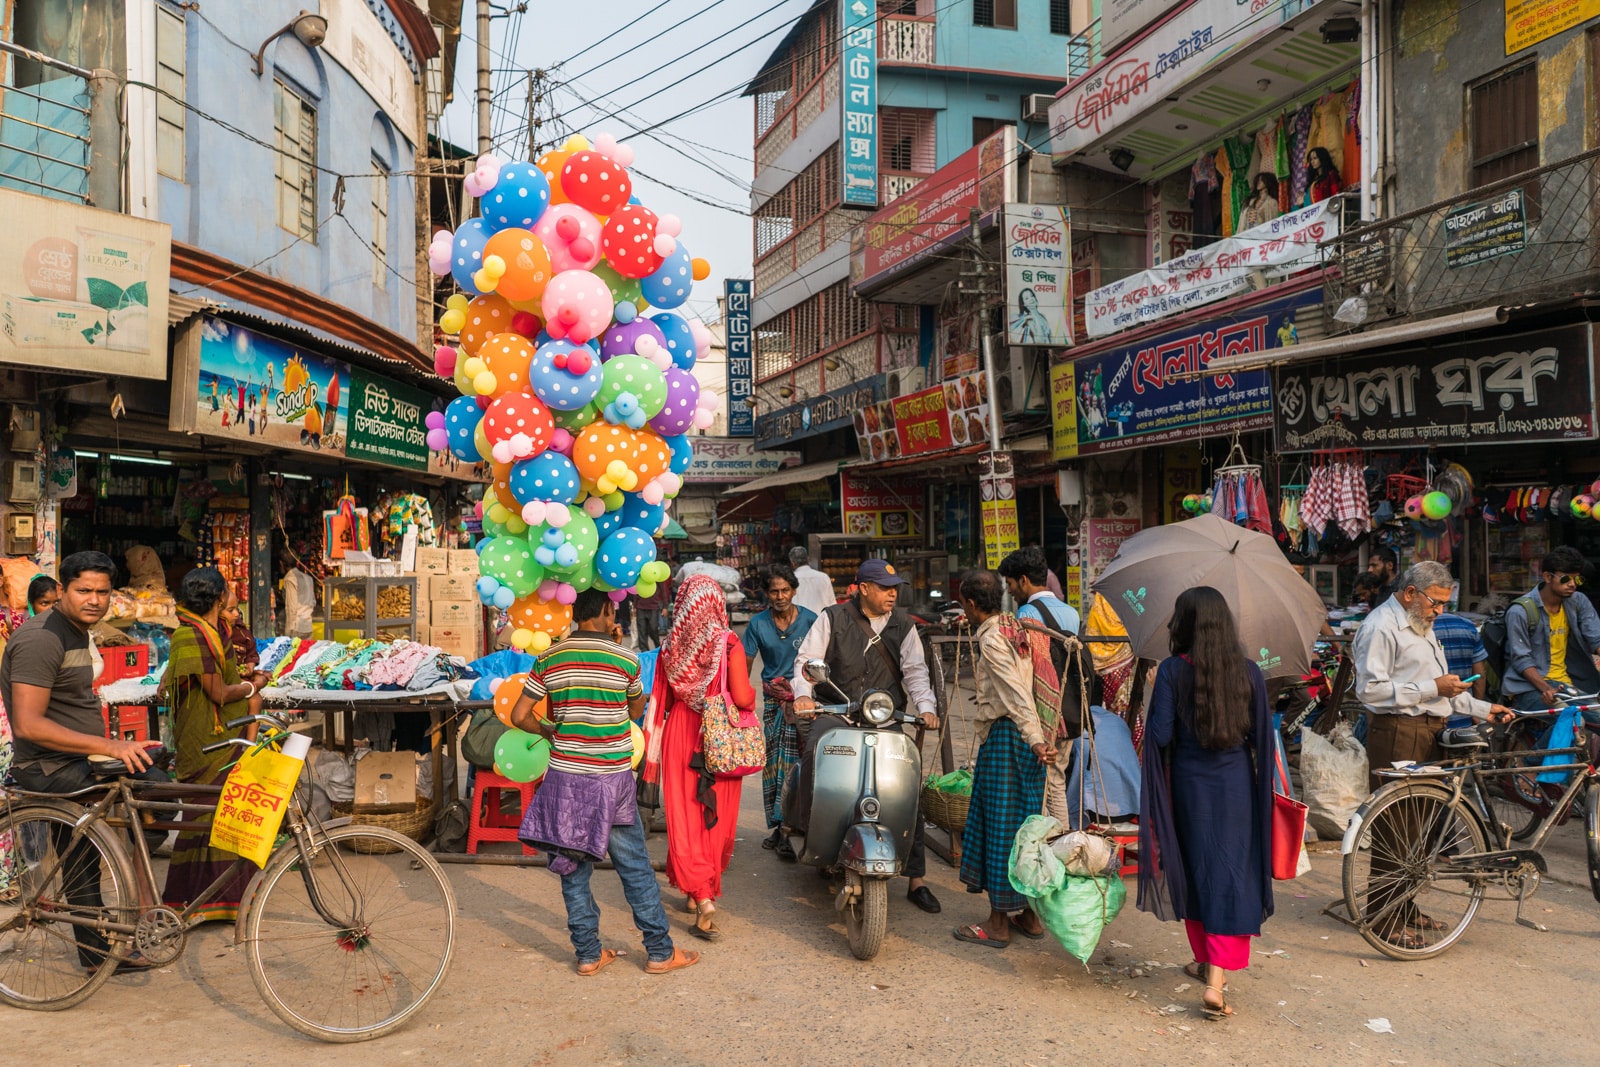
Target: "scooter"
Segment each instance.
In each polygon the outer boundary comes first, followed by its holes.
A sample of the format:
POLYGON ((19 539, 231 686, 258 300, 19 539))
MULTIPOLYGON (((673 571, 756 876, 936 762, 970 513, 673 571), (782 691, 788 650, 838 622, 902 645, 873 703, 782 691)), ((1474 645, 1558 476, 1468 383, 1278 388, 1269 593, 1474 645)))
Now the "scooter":
MULTIPOLYGON (((834 905, 844 916, 849 947, 858 960, 871 960, 878 954, 887 928, 888 881, 898 875, 910 855, 921 786, 921 756, 913 740, 900 730, 900 724, 916 724, 917 717, 895 707, 891 697, 881 690, 871 690, 853 702, 830 681, 827 664, 818 658, 804 664, 804 675, 817 689, 830 688, 840 703, 817 706, 817 713, 842 716, 850 725, 830 727, 815 746, 810 826, 796 850, 799 862, 833 873, 842 872, 844 882, 834 905)), ((786 781, 783 808, 786 823, 794 816, 799 775, 794 773, 786 781)))

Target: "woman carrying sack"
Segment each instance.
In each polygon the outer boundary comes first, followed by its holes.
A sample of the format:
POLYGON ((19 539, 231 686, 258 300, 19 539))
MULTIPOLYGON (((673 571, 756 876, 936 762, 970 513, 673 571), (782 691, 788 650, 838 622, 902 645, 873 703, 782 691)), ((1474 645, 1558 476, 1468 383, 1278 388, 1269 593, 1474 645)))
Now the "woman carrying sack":
POLYGON ((668 834, 667 874, 671 884, 686 894, 686 906, 696 917, 692 933, 709 941, 720 935, 713 918, 722 889, 722 875, 731 860, 737 828, 742 778, 715 775, 707 766, 703 737, 706 713, 732 715, 760 730, 755 713, 756 695, 750 683, 742 647, 731 629, 723 592, 712 578, 697 575, 684 582, 677 592, 671 626, 659 656, 655 689, 657 710, 652 715, 652 755, 659 753, 659 776, 668 834))
POLYGON ((1205 982, 1202 1009, 1210 1019, 1234 1014, 1225 999, 1224 971, 1248 966, 1251 937, 1260 935, 1263 920, 1273 913, 1272 868, 1273 752, 1272 730, 1262 672, 1245 655, 1232 612, 1221 592, 1203 585, 1179 595, 1169 627, 1171 656, 1160 664, 1153 690, 1142 758, 1138 906, 1164 920, 1183 919, 1195 959, 1184 972, 1205 982))

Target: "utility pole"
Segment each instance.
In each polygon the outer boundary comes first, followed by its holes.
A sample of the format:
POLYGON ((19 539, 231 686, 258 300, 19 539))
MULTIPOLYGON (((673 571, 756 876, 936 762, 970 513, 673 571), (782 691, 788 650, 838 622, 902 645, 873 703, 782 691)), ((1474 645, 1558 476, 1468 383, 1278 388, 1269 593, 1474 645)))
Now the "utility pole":
POLYGON ((491 62, 490 39, 491 0, 476 0, 477 48, 477 118, 478 152, 480 156, 490 151, 492 139, 491 110, 491 62))
POLYGON ((962 270, 959 291, 962 295, 974 298, 984 372, 989 383, 990 452, 998 449, 1001 436, 997 383, 994 363, 993 342, 988 320, 989 309, 999 291, 995 268, 986 258, 982 248, 980 215, 977 209, 970 211, 970 230, 968 238, 968 249, 972 257, 970 268, 962 270))

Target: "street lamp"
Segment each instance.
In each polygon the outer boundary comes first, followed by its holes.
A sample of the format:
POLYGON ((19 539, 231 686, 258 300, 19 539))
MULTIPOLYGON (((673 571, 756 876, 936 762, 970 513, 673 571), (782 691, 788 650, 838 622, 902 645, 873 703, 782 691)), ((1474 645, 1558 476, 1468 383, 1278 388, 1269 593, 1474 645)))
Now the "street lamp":
POLYGON ((264 72, 263 62, 265 50, 270 44, 285 33, 292 32, 297 39, 309 49, 316 49, 323 43, 327 35, 328 21, 324 16, 302 10, 294 19, 266 38, 254 58, 254 72, 259 78, 264 72))

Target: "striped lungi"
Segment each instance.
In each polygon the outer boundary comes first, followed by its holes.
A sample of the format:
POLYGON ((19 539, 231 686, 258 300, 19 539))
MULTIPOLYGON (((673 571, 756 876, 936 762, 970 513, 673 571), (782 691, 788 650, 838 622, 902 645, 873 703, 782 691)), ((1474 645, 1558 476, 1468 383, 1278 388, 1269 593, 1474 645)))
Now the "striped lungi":
POLYGON ((1008 913, 1020 912, 1029 906, 1029 901, 1011 886, 1008 863, 1016 834, 1028 817, 1041 811, 1046 772, 1009 718, 995 721, 976 756, 970 805, 962 838, 961 881, 972 889, 988 893, 992 909, 1008 913))

